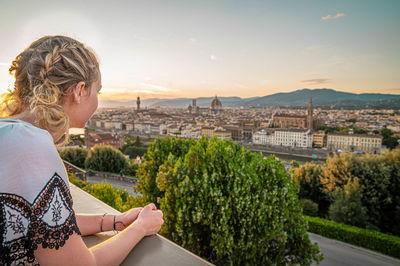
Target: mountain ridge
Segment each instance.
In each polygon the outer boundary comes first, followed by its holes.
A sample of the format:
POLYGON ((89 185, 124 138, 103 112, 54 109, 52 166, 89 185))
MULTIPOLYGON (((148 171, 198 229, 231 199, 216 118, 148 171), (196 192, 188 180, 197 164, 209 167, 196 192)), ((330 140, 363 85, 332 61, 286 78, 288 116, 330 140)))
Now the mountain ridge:
MULTIPOLYGON (((235 96, 229 97, 218 97, 224 107, 238 107, 242 106, 247 107, 296 107, 307 106, 311 95, 313 106, 347 106, 374 105, 382 106, 387 101, 392 106, 400 106, 400 95, 393 94, 373 93, 363 93, 359 94, 339 91, 327 88, 313 89, 304 88, 290 92, 283 92, 265 96, 244 98, 235 96)), ((199 97, 197 98, 174 98, 170 99, 152 98, 141 100, 141 106, 150 108, 159 107, 166 107, 185 108, 192 104, 192 99, 196 99, 197 106, 204 107, 209 106, 214 97, 199 97)), ((136 107, 136 100, 126 102, 110 101, 101 101, 100 107, 117 107, 121 106, 128 107, 136 107)))

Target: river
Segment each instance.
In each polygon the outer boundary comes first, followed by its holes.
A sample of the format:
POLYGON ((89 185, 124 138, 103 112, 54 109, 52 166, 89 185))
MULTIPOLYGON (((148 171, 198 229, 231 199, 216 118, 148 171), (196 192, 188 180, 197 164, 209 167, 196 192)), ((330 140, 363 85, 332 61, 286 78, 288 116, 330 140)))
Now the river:
POLYGON ((277 153, 261 152, 265 155, 263 156, 269 156, 270 154, 274 154, 279 160, 283 161, 287 164, 288 164, 293 160, 297 161, 300 165, 304 165, 307 162, 312 162, 316 163, 321 164, 325 162, 325 159, 314 159, 297 155, 281 154, 277 153))

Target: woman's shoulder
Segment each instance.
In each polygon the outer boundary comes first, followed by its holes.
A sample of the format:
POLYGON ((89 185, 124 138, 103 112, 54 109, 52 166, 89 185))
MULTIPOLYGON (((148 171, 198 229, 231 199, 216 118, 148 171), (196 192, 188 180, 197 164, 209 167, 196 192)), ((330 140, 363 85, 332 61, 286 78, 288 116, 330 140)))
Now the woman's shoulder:
POLYGON ((21 120, 15 119, 0 119, 0 144, 2 147, 11 146, 15 149, 18 148, 23 148, 27 146, 35 145, 39 145, 45 147, 50 146, 50 147, 54 146, 52 138, 48 131, 38 128, 27 122, 21 120))
POLYGON ((51 136, 48 132, 23 121, 8 121, 0 120, 0 193, 10 193, 20 195, 26 197, 28 201, 32 202, 40 191, 56 176, 60 177, 67 185, 68 181, 64 166, 60 158, 51 136))

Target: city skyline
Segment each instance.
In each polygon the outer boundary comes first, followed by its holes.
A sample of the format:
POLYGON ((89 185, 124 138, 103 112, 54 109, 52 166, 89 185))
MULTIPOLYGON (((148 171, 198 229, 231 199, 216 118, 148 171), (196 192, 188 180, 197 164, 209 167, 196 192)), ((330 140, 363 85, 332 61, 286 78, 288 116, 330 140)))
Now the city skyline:
POLYGON ((119 1, 112 5, 107 1, 68 1, 44 1, 39 2, 6 0, 0 2, 0 35, 3 41, 0 45, 0 93, 5 92, 12 82, 12 77, 8 75, 8 68, 13 58, 34 40, 44 35, 62 34, 76 38, 94 49, 100 59, 103 88, 100 100, 133 101, 138 95, 142 98, 194 98, 218 95, 223 97, 236 96, 243 98, 269 95, 281 92, 289 92, 304 88, 330 88, 335 90, 356 93, 377 93, 400 94, 400 33, 400 19, 397 14, 400 9, 400 1, 386 1, 384 5, 374 1, 363 1, 363 6, 347 1, 326 2, 316 1, 293 1, 289 3, 262 1, 161 1, 119 1))

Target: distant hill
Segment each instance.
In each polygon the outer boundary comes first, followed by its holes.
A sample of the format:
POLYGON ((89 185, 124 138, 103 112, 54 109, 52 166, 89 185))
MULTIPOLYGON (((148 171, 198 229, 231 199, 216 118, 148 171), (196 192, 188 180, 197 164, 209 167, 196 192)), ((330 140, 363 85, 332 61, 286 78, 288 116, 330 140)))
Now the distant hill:
POLYGON ((305 106, 308 104, 310 96, 312 97, 313 106, 342 105, 340 104, 351 105, 357 105, 395 99, 400 99, 400 95, 384 94, 356 94, 336 91, 331 89, 316 89, 312 90, 308 89, 302 89, 287 93, 279 93, 254 99, 245 103, 246 106, 305 106))
MULTIPOLYGON (((362 94, 358 94, 336 91, 332 89, 302 89, 287 93, 279 93, 261 97, 242 98, 238 97, 218 97, 224 107, 230 107, 240 106, 253 107, 279 107, 289 106, 294 107, 307 106, 311 95, 314 106, 327 107, 364 108, 368 107, 373 108, 398 108, 400 107, 400 95, 388 94, 374 94, 368 93, 362 94)), ((180 98, 168 99, 150 98, 141 101, 141 107, 171 107, 184 108, 189 106, 192 102, 192 98, 180 98)), ((100 102, 100 107, 117 107, 121 106, 130 107, 136 107, 136 100, 127 102, 105 101, 100 102)), ((203 107, 209 106, 214 97, 202 97, 196 99, 198 106, 203 107)))

